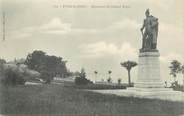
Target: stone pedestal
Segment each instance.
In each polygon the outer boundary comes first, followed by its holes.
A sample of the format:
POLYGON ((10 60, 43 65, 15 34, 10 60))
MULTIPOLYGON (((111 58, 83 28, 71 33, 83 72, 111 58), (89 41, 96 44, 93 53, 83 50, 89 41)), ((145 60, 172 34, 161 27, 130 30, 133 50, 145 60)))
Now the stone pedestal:
POLYGON ((138 77, 136 82, 135 83, 134 87, 137 88, 163 88, 164 86, 163 80, 162 79, 160 75, 160 64, 159 57, 160 55, 158 51, 150 51, 146 52, 140 52, 139 54, 138 71, 138 77))
MULTIPOLYGON (((156 50, 152 51, 144 51, 139 53, 138 71, 138 76, 137 80, 134 85, 134 87, 129 87, 125 92, 127 95, 132 96, 139 97, 152 98, 165 99, 163 100, 171 99, 172 101, 172 98, 167 98, 170 96, 180 96, 180 102, 183 98, 183 94, 181 97, 182 92, 174 91, 173 92, 172 88, 166 88, 164 87, 164 83, 160 75, 160 69, 159 52, 156 50)), ((174 99, 176 99, 175 97, 174 99)))

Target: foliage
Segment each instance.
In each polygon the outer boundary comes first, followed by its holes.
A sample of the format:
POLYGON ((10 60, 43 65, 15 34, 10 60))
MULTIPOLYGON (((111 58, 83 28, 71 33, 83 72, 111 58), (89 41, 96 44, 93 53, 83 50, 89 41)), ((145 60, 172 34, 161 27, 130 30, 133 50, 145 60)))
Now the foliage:
POLYGON ((77 77, 75 79, 75 84, 78 85, 85 85, 89 83, 93 83, 91 81, 85 78, 77 77))
POLYGON ((184 92, 184 85, 176 85, 178 86, 174 86, 173 89, 173 90, 177 91, 181 91, 184 92))
POLYGON ((91 82, 91 81, 86 78, 86 74, 84 69, 82 67, 80 74, 79 72, 79 77, 76 77, 75 80, 75 84, 80 85, 85 85, 93 82, 91 82))
POLYGON ((183 64, 180 69, 181 74, 182 72, 183 78, 183 92, 184 90, 184 64, 183 64))
POLYGON ((126 68, 128 70, 132 70, 130 69, 134 67, 137 66, 137 63, 134 61, 126 61, 122 63, 121 62, 121 66, 126 68))
POLYGON ((112 81, 111 75, 112 71, 110 69, 108 72, 109 76, 107 80, 108 83, 111 83, 112 81))
POLYGON ((110 70, 109 69, 108 74, 111 74, 113 72, 110 70))
POLYGON ((6 62, 6 60, 2 59, 0 59, 0 64, 5 64, 6 62))
POLYGON ((95 82, 96 84, 96 80, 98 72, 98 71, 95 70, 94 72, 95 76, 95 82))
POLYGON ((7 62, 3 59, 0 59, 0 79, 3 75, 4 71, 4 64, 7 62))
POLYGON ((171 83, 171 87, 173 88, 179 85, 178 82, 179 81, 175 81, 171 83))
POLYGON ((107 80, 108 83, 111 83, 112 81, 111 77, 110 76, 107 80))
POLYGON ((120 63, 121 66, 126 68, 128 72, 128 81, 130 87, 131 85, 131 77, 130 72, 133 67, 137 66, 137 63, 134 61, 126 61, 122 63, 120 63))
POLYGON ((7 62, 3 59, 0 59, 0 73, 2 73, 3 69, 3 65, 7 62))
POLYGON ((176 82, 171 83, 171 88, 172 86, 173 90, 179 91, 183 91, 184 93, 184 85, 180 85, 179 86, 178 81, 174 81, 176 82))
POLYGON ((98 74, 98 72, 96 71, 93 72, 96 74, 98 74))
POLYGON ((23 85, 25 82, 25 78, 24 80, 23 74, 21 74, 18 70, 14 70, 9 68, 10 69, 6 69, 3 76, 1 80, 1 83, 5 85, 23 85))
POLYGON ((65 77, 67 74, 66 61, 62 61, 64 60, 60 57, 52 56, 47 55, 46 53, 42 51, 37 51, 37 50, 32 53, 30 55, 29 53, 25 61, 25 64, 28 65, 28 68, 38 71, 40 74, 41 72, 41 78, 45 80, 48 84, 52 80, 54 76, 58 75, 63 76, 65 77))
POLYGON ((86 73, 84 68, 82 68, 80 73, 79 74, 80 77, 82 78, 86 78, 86 73))
POLYGON ((184 64, 183 64, 180 69, 180 70, 184 77, 184 64))
POLYGON ((121 84, 121 80, 122 81, 120 77, 118 80, 118 84, 121 84))
POLYGON ((24 64, 21 64, 25 62, 21 62, 17 60, 13 61, 15 62, 10 62, 6 63, 5 60, 0 60, 0 78, 1 76, 0 80, 2 84, 7 85, 15 85, 24 84, 26 80, 27 81, 37 78, 41 77, 40 76, 40 75, 37 71, 31 70, 24 64), (2 61, 4 62, 1 62, 2 61))
POLYGON ((45 84, 50 84, 52 79, 53 79, 52 75, 50 75, 52 74, 46 71, 42 71, 41 74, 40 78, 41 77, 43 80, 44 78, 45 84))
POLYGON ((179 61, 175 60, 174 59, 171 63, 170 67, 169 65, 170 71, 170 75, 172 75, 174 79, 174 83, 173 81, 172 86, 174 88, 182 88, 177 84, 175 83, 177 83, 176 78, 178 73, 181 73, 183 76, 183 90, 184 88, 184 64, 182 65, 179 61))
POLYGON ((179 61, 175 60, 174 59, 171 63, 170 67, 169 65, 170 71, 170 76, 171 74, 174 78, 176 82, 177 73, 179 73, 181 64, 179 61))

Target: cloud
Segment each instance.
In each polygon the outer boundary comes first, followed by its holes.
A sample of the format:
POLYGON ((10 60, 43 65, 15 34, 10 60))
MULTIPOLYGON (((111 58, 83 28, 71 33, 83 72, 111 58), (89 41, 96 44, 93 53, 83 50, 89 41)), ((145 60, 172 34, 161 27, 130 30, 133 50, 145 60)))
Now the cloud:
POLYGON ((123 18, 125 19, 115 22, 114 22, 104 27, 100 28, 89 28, 91 29, 85 28, 79 28, 81 27, 76 28, 72 28, 71 32, 74 34, 84 34, 82 33, 87 34, 95 34, 104 33, 102 34, 115 31, 120 30, 125 30, 123 29, 129 30, 127 29, 131 30, 134 29, 132 30, 139 28, 140 26, 140 24, 135 20, 128 18, 123 18))
POLYGON ((177 28, 175 25, 163 23, 160 23, 159 28, 159 30, 161 34, 166 34, 170 36, 168 37, 181 38, 182 38, 181 35, 183 35, 183 31, 184 31, 182 27, 181 26, 177 26, 177 28))
POLYGON ((167 54, 170 54, 170 52, 174 52, 180 54, 184 53, 183 52, 183 48, 184 38, 183 40, 184 35, 184 31, 182 27, 181 26, 177 26, 172 24, 162 23, 160 23, 159 27, 158 42, 159 45, 157 46, 160 46, 163 51, 167 52, 167 54))
POLYGON ((71 31, 71 24, 62 22, 60 18, 53 18, 51 21, 46 24, 43 24, 40 28, 41 32, 45 33, 54 34, 65 34, 71 31))
POLYGON ((118 30, 129 29, 135 29, 141 26, 134 20, 127 18, 124 19, 120 21, 115 22, 102 28, 89 28, 91 29, 86 28, 74 27, 72 29, 72 24, 64 22, 59 18, 57 17, 55 17, 48 22, 44 24, 42 24, 35 26, 31 26, 22 28, 17 30, 11 31, 10 32, 10 38, 18 39, 25 38, 37 33, 38 34, 46 34, 63 35, 68 35, 72 34, 76 35, 87 34, 93 34, 106 33, 118 30))
POLYGON ((16 30, 10 31, 9 30, 8 35, 7 37, 11 39, 20 39, 29 37, 36 33, 41 34, 59 34, 61 35, 66 34, 70 32, 71 32, 71 25, 70 23, 66 23, 62 22, 60 18, 56 17, 52 19, 47 23, 35 26, 34 24, 34 26, 30 26, 26 27, 16 30))
POLYGON ((36 27, 30 26, 32 27, 27 27, 17 30, 7 32, 8 34, 7 33, 7 38, 14 39, 20 39, 29 37, 34 33, 38 31, 36 27))
POLYGON ((171 5, 174 5, 172 4, 176 1, 172 0, 160 0, 162 1, 154 0, 143 0, 146 1, 149 3, 164 9, 166 10, 169 9, 171 5))
POLYGON ((100 42, 88 44, 83 44, 80 48, 82 52, 82 57, 87 58, 99 58, 107 56, 114 56, 126 58, 135 58, 136 56, 136 49, 132 47, 130 43, 126 42, 122 43, 122 45, 120 46, 118 46, 112 43, 107 43, 102 41, 100 42))
POLYGON ((122 20, 120 20, 116 22, 112 22, 112 23, 104 27, 100 28, 89 28, 91 29, 85 28, 79 28, 81 27, 76 28, 72 28, 71 31, 72 34, 105 34, 114 32, 118 30, 134 30, 139 28, 140 27, 140 23, 139 23, 135 20, 129 18, 125 18, 122 20))
POLYGON ((102 30, 95 29, 91 29, 77 28, 73 28, 72 31, 72 33, 76 33, 74 34, 79 33, 77 34, 86 33, 97 33, 101 31, 102 30))
POLYGON ((140 27, 140 23, 139 23, 135 20, 127 18, 124 19, 120 21, 116 22, 115 22, 106 29, 136 29, 140 27))
POLYGON ((138 0, 140 1, 136 0, 129 0, 130 3, 130 1, 134 3, 140 2, 138 3, 144 4, 148 6, 148 5, 155 6, 159 7, 165 10, 168 10, 170 7, 171 6, 177 1, 173 0, 140 0, 142 1, 138 0))

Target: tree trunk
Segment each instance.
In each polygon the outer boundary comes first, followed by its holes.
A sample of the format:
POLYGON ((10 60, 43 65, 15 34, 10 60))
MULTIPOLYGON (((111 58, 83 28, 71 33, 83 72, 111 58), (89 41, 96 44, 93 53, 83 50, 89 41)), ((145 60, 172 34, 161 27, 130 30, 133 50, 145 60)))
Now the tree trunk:
POLYGON ((130 70, 128 70, 128 83, 130 87, 131 85, 131 79, 130 74, 130 70))
POLYGON ((94 83, 96 83, 97 74, 95 74, 95 79, 94 83))

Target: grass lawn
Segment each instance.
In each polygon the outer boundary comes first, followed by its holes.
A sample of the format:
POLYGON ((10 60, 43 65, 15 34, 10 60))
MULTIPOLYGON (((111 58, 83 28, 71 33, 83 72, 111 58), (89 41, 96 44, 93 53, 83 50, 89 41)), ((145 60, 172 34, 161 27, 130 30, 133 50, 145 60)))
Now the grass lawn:
POLYGON ((64 84, 65 87, 70 88, 84 89, 95 90, 105 90, 103 89, 107 90, 105 89, 112 89, 110 90, 115 89, 126 89, 127 85, 123 84, 111 84, 113 85, 109 84, 92 84, 82 85, 78 85, 66 83, 67 84, 64 84))
POLYGON ((171 102, 167 101, 156 100, 144 99, 128 97, 120 97, 113 95, 104 95, 97 93, 90 92, 84 91, 80 89, 70 88, 59 85, 38 85, 36 86, 32 85, 27 86, 5 87, 1 86, 0 93, 0 114, 6 114, 8 116, 178 116, 184 113, 184 103, 171 102))

